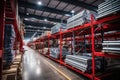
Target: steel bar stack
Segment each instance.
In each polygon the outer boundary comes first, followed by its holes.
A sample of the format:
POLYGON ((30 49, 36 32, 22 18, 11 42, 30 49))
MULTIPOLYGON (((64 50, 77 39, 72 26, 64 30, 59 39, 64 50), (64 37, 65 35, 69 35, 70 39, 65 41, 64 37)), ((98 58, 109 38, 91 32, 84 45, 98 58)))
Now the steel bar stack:
MULTIPOLYGON (((59 59, 60 57, 60 49, 58 48, 50 48, 50 56, 54 58, 59 59)), ((66 52, 68 51, 64 48, 62 48, 62 58, 65 58, 67 54, 69 54, 69 52, 66 52)))
POLYGON ((42 54, 47 54, 48 52, 48 48, 44 48, 44 53, 42 54))
POLYGON ((84 10, 79 13, 73 16, 67 20, 67 29, 68 29, 78 26, 82 25, 90 21, 90 15, 93 14, 96 18, 97 14, 97 13, 92 11, 86 10, 84 10))
POLYGON ((60 28, 63 32, 66 28, 66 24, 60 23, 57 24, 51 28, 51 32, 52 34, 56 33, 60 31, 60 28))
MULTIPOLYGON (((92 57, 88 56, 84 56, 74 55, 67 55, 65 60, 66 64, 70 65, 84 72, 86 72, 90 73, 92 69, 92 57)), ((95 62, 96 60, 96 70, 100 70, 101 68, 101 60, 97 58, 96 58, 95 62)))
POLYGON ((120 10, 120 0, 108 0, 102 3, 98 6, 98 14, 97 18, 101 18, 105 16, 109 15, 115 12, 119 12, 120 10))
POLYGON ((15 39, 15 32, 13 26, 14 25, 6 24, 5 27, 4 41, 4 59, 5 63, 3 65, 4 67, 8 67, 12 62, 15 54, 14 55, 13 47, 15 39))
POLYGON ((103 52, 107 52, 116 53, 120 53, 120 40, 115 40, 117 41, 105 41, 102 43, 103 47, 103 52))

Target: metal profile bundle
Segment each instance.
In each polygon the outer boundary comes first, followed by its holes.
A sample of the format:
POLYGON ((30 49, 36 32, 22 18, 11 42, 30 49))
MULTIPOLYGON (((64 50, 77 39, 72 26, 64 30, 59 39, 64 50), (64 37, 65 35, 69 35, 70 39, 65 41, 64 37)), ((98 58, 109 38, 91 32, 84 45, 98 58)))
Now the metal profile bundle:
POLYGON ((111 14, 115 12, 119 12, 120 10, 120 0, 110 0, 106 1, 102 3, 98 6, 98 17, 96 18, 100 18, 111 14))
POLYGON ((66 28, 66 24, 62 23, 59 23, 57 24, 51 28, 51 34, 55 34, 54 33, 60 32, 60 28, 63 32, 66 28))
MULTIPOLYGON (((57 59, 60 57, 60 49, 58 48, 50 48, 50 56, 57 59)), ((65 58, 66 55, 69 54, 65 48, 62 48, 62 58, 65 58)))
POLYGON ((48 48, 44 48, 44 50, 43 54, 47 54, 48 50, 48 48))
MULTIPOLYGON (((96 21, 94 19, 92 15, 91 16, 91 23, 86 24, 81 27, 82 26, 78 26, 78 28, 73 28, 64 32, 61 33, 63 34, 53 34, 49 36, 49 39, 44 38, 43 36, 41 39, 42 41, 43 37, 46 41, 47 40, 51 41, 53 39, 57 39, 59 38, 55 36, 59 36, 60 40, 60 53, 59 51, 60 55, 60 59, 54 58, 56 59, 54 59, 50 57, 54 56, 49 50, 50 54, 48 54, 53 56, 48 57, 51 59, 55 61, 60 63, 60 64, 65 66, 85 76, 91 79, 96 80, 100 80, 100 78, 104 78, 106 75, 107 74, 103 74, 99 76, 98 74, 97 76, 97 73, 99 69, 102 70, 104 70, 104 64, 106 67, 105 62, 102 62, 103 57, 118 58, 120 58, 120 56, 115 54, 104 54, 101 52, 97 52, 95 46, 95 40, 100 40, 98 39, 97 39, 93 36, 95 36, 95 29, 94 29, 95 27, 93 26, 98 25, 99 20, 102 23, 101 24, 106 22, 107 21, 111 21, 111 19, 116 21, 119 17, 119 15, 117 16, 112 15, 112 16, 113 17, 109 16, 106 17, 96 21), (62 49, 63 45, 63 39, 68 38, 68 37, 72 37, 73 36, 68 34, 72 34, 69 32, 71 32, 75 31, 73 32, 80 30, 80 32, 83 28, 87 28, 88 27, 92 27, 88 29, 92 32, 90 33, 87 31, 85 32, 91 35, 90 41, 87 42, 92 44, 91 45, 92 50, 91 54, 85 54, 85 53, 82 55, 86 56, 91 57, 91 59, 88 64, 91 63, 90 65, 92 66, 85 65, 87 61, 84 60, 86 59, 82 60, 81 58, 81 62, 80 60, 79 62, 80 58, 77 62, 76 58, 72 59, 67 58, 68 55, 67 55, 65 60, 64 61, 61 57, 63 53, 62 51, 63 47, 62 49), (85 73, 83 72, 89 72, 89 71, 93 72, 91 74, 85 73), (83 60, 84 61, 84 65, 83 62, 83 60), (98 57, 99 55, 99 59, 98 57)), ((77 36, 77 32, 74 34, 76 34, 75 37, 77 36)), ((51 49, 49 45, 48 47, 50 49, 51 49)), ((84 39, 88 39, 89 38, 84 38, 84 39)), ((71 49, 73 48, 70 45, 71 49)), ((71 42, 73 39, 71 38, 71 42)), ((106 36, 103 37, 107 38, 106 36)), ((102 27, 104 27, 103 24, 102 27)), ((82 36, 82 34, 79 35, 82 36)), ((70 50, 71 52, 73 51, 71 50, 70 50)), ((108 28, 107 26, 106 29, 108 28)), ((110 25, 112 25, 111 23, 110 25)), ((76 27, 75 25, 74 27, 76 27)), ((89 37, 89 35, 87 36, 89 37)), ((111 38, 110 36, 109 38, 111 38)), ((53 51, 54 53, 54 50, 53 51)))
POLYGON ((103 52, 109 52, 116 53, 120 53, 120 40, 115 40, 117 41, 105 41, 102 43, 103 47, 103 52))
POLYGON ((15 32, 13 27, 14 26, 10 24, 6 24, 5 26, 4 33, 5 31, 4 38, 4 58, 3 58, 5 61, 6 62, 2 65, 5 67, 9 66, 12 62, 15 54, 14 55, 13 47, 15 39, 15 32))
POLYGON ((67 20, 67 29, 72 28, 77 26, 82 25, 90 21, 90 15, 93 14, 96 18, 97 14, 97 13, 92 11, 86 10, 84 10, 79 13, 73 16, 67 20))
MULTIPOLYGON (((91 72, 92 68, 92 57, 88 56, 84 56, 72 55, 67 55, 65 60, 66 64, 68 64, 84 72, 91 72)), ((95 62, 96 66, 96 70, 100 70, 101 68, 101 64, 102 64, 100 59, 97 59, 96 57, 95 62)))

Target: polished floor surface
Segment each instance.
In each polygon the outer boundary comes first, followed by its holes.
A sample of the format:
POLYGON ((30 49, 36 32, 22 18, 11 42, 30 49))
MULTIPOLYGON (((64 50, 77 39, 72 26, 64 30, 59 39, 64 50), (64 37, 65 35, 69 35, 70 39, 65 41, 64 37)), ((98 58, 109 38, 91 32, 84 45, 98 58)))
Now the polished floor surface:
POLYGON ((45 57, 39 56, 41 55, 37 53, 37 52, 26 46, 24 46, 25 50, 26 50, 23 57, 23 80, 68 80, 66 78, 59 73, 54 68, 50 66, 44 58, 45 57))

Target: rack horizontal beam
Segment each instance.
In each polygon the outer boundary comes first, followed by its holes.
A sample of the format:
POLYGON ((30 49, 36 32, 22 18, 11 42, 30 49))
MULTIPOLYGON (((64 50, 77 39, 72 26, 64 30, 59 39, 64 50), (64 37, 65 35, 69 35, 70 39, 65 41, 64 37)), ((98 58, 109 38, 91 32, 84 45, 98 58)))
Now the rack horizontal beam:
POLYGON ((84 2, 79 0, 80 1, 76 0, 58 0, 60 1, 71 4, 77 6, 90 10, 98 12, 97 11, 98 7, 84 2))
MULTIPOLYGON (((49 21, 61 23, 61 19, 50 18, 48 17, 41 16, 33 15, 31 14, 27 15, 23 13, 21 13, 19 12, 21 18, 35 18, 41 20, 47 19, 49 21)), ((63 20, 64 23, 66 23, 66 20, 63 20)))
POLYGON ((44 27, 51 28, 53 25, 54 27, 54 25, 42 23, 40 23, 29 21, 24 21, 26 20, 23 21, 25 25, 29 25, 33 26, 44 27))

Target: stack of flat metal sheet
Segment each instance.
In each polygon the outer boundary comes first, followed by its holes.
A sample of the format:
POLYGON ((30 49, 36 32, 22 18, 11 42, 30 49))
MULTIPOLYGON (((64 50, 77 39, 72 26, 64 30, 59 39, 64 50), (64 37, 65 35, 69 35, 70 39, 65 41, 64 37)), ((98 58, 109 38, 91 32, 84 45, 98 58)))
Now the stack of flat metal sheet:
POLYGON ((120 10, 120 0, 108 0, 102 3, 98 6, 98 14, 97 18, 101 18, 105 16, 109 15, 115 12, 119 12, 120 10))
MULTIPOLYGON (((50 56, 57 59, 60 57, 60 49, 58 48, 50 48, 50 56)), ((65 58, 68 53, 69 55, 69 52, 64 48, 62 48, 62 58, 65 58)))
MULTIPOLYGON (((66 64, 68 64, 84 72, 91 72, 92 68, 92 57, 88 56, 84 56, 74 55, 67 55, 65 60, 66 64)), ((94 66, 96 66, 96 70, 100 70, 101 68, 101 60, 96 58, 95 61, 96 65, 94 66)))
POLYGON ((104 41, 102 44, 103 48, 103 52, 107 52, 116 53, 120 53, 120 40, 115 40, 117 41, 104 41))
POLYGON ((60 28, 63 32, 66 28, 66 24, 60 23, 57 24, 51 28, 51 32, 52 34, 56 33, 60 31, 60 28))
POLYGON ((96 18, 97 14, 97 13, 92 11, 86 10, 84 10, 79 13, 73 16, 67 20, 67 29, 72 28, 77 26, 82 25, 85 23, 89 22, 91 19, 90 20, 90 15, 93 14, 96 18))

